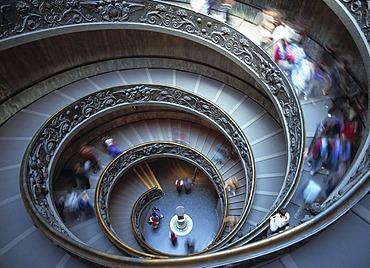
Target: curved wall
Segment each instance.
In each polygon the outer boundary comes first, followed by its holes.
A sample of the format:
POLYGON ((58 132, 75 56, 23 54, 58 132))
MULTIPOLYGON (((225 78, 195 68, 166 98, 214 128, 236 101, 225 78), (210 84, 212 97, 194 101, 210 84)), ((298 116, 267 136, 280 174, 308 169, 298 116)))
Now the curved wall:
POLYGON ((195 72, 216 78, 236 88, 243 89, 251 98, 258 99, 259 103, 265 104, 267 110, 274 114, 271 103, 267 98, 254 78, 247 76, 244 70, 221 54, 198 43, 193 42, 186 39, 162 33, 136 30, 119 30, 109 30, 77 32, 50 37, 17 46, 0 52, 1 65, 0 78, 0 92, 1 104, 6 112, 2 116, 0 123, 5 121, 11 115, 38 98, 54 90, 79 79, 108 71, 147 67, 169 68, 195 72))
MULTIPOLYGON (((50 73, 57 73, 65 69, 61 68, 60 70, 56 67, 60 67, 59 64, 61 63, 56 62, 55 69, 53 68, 50 69, 50 73)), ((15 58, 18 62, 24 62, 25 60, 26 59, 22 59, 21 54, 19 57, 18 53, 14 53, 13 55, 18 57, 15 58)), ((78 48, 80 49, 80 51, 84 52, 84 48, 83 48, 84 43, 84 41, 76 42, 77 47, 78 46, 82 46, 82 48, 78 48)), ((33 70, 34 65, 33 67, 32 61, 31 63, 24 63, 24 65, 27 65, 28 70, 34 71, 33 70)), ((16 64, 12 64, 12 66, 13 70, 18 72, 19 69, 17 68, 16 64)), ((39 62, 39 66, 42 66, 43 59, 39 59, 38 64, 39 62)), ((78 55, 76 55, 76 59, 82 57, 82 54, 78 55)), ((25 78, 23 82, 27 85, 27 80, 29 80, 25 78)), ((52 47, 57 45, 56 44, 50 43, 51 48, 52 47)), ((27 76, 27 72, 22 72, 22 76, 23 75, 27 76)), ((58 52, 56 53, 60 53, 62 52, 57 49, 53 50, 58 52)), ((52 56, 53 54, 51 53, 47 53, 47 56, 52 56)), ((73 42, 73 40, 66 40, 66 42, 73 42)), ((30 53, 30 57, 32 58, 35 56, 30 53)), ((33 81, 31 79, 32 83, 39 81, 37 80, 33 81)), ((12 89, 16 87, 14 87, 10 87, 7 89, 12 89)), ((6 80, 2 78, 2 81, 6 82, 6 80)), ((16 75, 13 75, 12 78, 16 77, 16 75)), ((109 43, 110 40, 105 40, 109 43)), ((114 52, 121 52, 118 50, 114 52)), ((71 77, 71 79, 76 79, 73 77, 71 77)), ((8 59, 13 60, 11 57, 8 59)), ((96 39, 92 41, 96 42, 96 39)), ((37 78, 41 79, 41 76, 37 78)), ((50 86, 54 86, 51 83, 50 86)), ((84 75, 82 74, 77 74, 80 75, 84 75)), ((62 56, 59 58, 63 58, 62 56)), ((12 83, 15 81, 11 81, 12 83)), ((153 34, 152 37, 154 37, 153 34)), ((47 67, 50 68, 50 66, 47 67)), ((94 39, 96 38, 91 38, 94 39)), ((20 52, 22 51, 17 51, 20 52)), ((203 53, 198 53, 201 54, 203 53)), ((92 56, 94 55, 89 55, 92 56)), ((89 70, 92 71, 94 70, 89 70)))

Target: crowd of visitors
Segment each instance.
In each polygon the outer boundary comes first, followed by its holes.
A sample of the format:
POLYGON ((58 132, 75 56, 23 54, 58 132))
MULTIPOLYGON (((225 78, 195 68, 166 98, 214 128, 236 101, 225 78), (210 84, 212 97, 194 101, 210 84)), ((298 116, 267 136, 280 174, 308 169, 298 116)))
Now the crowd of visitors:
MULTIPOLYGON (((331 98, 332 104, 328 109, 327 117, 317 123, 317 128, 307 150, 307 162, 311 176, 301 190, 300 194, 303 200, 294 216, 295 220, 300 218, 307 206, 320 201, 323 196, 328 196, 333 190, 345 173, 358 147, 358 138, 361 132, 361 114, 366 110, 367 96, 360 89, 352 87, 349 75, 348 63, 344 60, 337 60, 331 65, 310 58, 304 47, 304 42, 310 27, 298 20, 290 21, 285 18, 282 12, 275 10, 262 10, 258 15, 257 20, 259 32, 260 45, 286 74, 299 98, 306 100, 312 96, 324 95, 331 98), (319 171, 324 171, 325 177, 324 181, 320 182, 314 177, 319 171)), ((56 200, 56 207, 64 222, 67 214, 72 214, 75 219, 79 219, 82 211, 86 217, 95 215, 93 206, 85 189, 90 189, 89 171, 95 173, 102 169, 93 148, 84 142, 79 149, 79 156, 83 160, 74 164, 73 173, 78 183, 74 184, 75 188, 79 183, 84 191, 79 192, 69 189, 67 194, 58 196, 56 200)), ((289 229, 290 213, 280 209, 276 214, 269 218, 269 226, 267 230, 267 236, 289 229)), ((101 139, 109 155, 113 158, 124 152, 113 138, 107 136, 101 139)), ((216 0, 204 0, 200 1, 191 1, 192 8, 196 11, 211 15, 216 0)), ((184 188, 186 195, 190 193, 193 183, 192 178, 176 179, 175 183, 176 191, 180 194, 184 188)), ((232 156, 231 151, 219 144, 214 157, 215 162, 221 164, 232 156)), ((157 229, 163 216, 157 207, 153 207, 148 219, 148 224, 157 229)), ((239 183, 237 177, 229 177, 224 186, 225 190, 235 196, 239 183)), ((191 144, 187 133, 179 132, 173 135, 173 141, 187 145, 191 144)), ((235 2, 226 0, 221 2, 225 14, 224 21, 229 23, 229 12, 235 2)), ((235 215, 224 218, 224 223, 228 224, 230 232, 239 220, 235 215)), ((195 241, 189 238, 185 243, 189 254, 194 253, 195 241)), ((177 235, 170 230, 169 238, 173 246, 177 246, 177 235)))
POLYGON ((291 20, 286 19, 284 14, 277 10, 263 10, 255 17, 258 24, 260 45, 268 53, 285 73, 299 97, 305 100, 319 96, 326 96, 331 104, 327 104, 328 112, 327 116, 318 121, 315 133, 306 150, 307 162, 309 172, 312 177, 302 188, 300 194, 303 200, 303 204, 298 210, 295 217, 300 217, 304 209, 311 204, 330 194, 339 183, 351 162, 358 148, 358 139, 361 134, 361 116, 366 109, 367 97, 350 76, 348 62, 341 59, 335 50, 335 45, 331 44, 327 46, 326 51, 331 55, 332 61, 324 61, 321 57, 313 59, 308 55, 304 45, 311 26, 297 19, 291 20), (320 172, 325 174, 324 179, 319 182, 313 176, 320 172))
POLYGON ((94 208, 91 202, 88 194, 86 190, 79 193, 75 190, 69 189, 65 195, 62 194, 57 197, 56 202, 56 207, 59 214, 65 223, 68 215, 73 215, 72 220, 79 220, 81 217, 81 212, 87 218, 95 216, 94 208))

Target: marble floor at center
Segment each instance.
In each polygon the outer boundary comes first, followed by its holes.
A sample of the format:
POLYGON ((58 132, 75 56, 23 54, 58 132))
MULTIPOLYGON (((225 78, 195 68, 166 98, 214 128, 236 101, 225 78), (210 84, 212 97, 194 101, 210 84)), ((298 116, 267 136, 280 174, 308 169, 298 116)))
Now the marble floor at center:
POLYGON ((190 193, 186 194, 184 190, 179 194, 175 187, 175 178, 166 181, 168 183, 160 183, 165 195, 153 205, 159 208, 164 217, 160 222, 159 227, 155 229, 147 223, 144 228, 144 236, 148 245, 156 249, 165 253, 183 255, 189 253, 185 243, 188 238, 195 242, 195 252, 204 250, 210 244, 217 233, 222 221, 222 216, 217 213, 218 198, 214 186, 208 178, 197 175, 190 193), (176 215, 175 211, 177 206, 183 206, 185 209, 185 214, 191 218, 193 226, 190 232, 186 235, 177 237, 177 244, 173 246, 169 237, 170 231, 170 223, 172 218, 176 215))

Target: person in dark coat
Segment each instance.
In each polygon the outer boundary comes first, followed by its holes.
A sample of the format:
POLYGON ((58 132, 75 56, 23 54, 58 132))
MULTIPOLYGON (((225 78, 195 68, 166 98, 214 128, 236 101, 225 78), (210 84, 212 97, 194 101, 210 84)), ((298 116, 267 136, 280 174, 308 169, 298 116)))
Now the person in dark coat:
POLYGON ((183 185, 185 189, 185 193, 188 194, 189 194, 193 185, 192 179, 190 178, 185 178, 183 182, 183 185))
POLYGON ((76 177, 80 180, 81 180, 83 184, 85 189, 90 189, 91 185, 90 184, 90 179, 89 175, 82 164, 81 163, 77 163, 75 166, 75 169, 74 169, 76 177))
POLYGON ((186 249, 187 247, 188 254, 190 254, 194 253, 195 249, 195 240, 190 238, 188 238, 185 243, 186 249))
POLYGON ((177 236, 172 230, 169 235, 169 237, 173 246, 176 246, 177 242, 177 236))
POLYGON ((93 148, 87 145, 87 143, 84 143, 80 146, 79 151, 80 155, 83 160, 85 161, 89 161, 90 165, 90 167, 94 173, 101 169, 99 164, 99 160, 93 148))

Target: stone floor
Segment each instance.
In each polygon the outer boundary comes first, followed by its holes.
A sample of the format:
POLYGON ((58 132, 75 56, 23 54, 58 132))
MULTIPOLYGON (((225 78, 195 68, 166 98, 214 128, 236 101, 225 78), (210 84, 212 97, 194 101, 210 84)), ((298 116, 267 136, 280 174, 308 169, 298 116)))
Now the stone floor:
MULTIPOLYGON (((191 239, 195 241, 195 251, 201 251, 207 247, 216 235, 221 223, 222 217, 217 213, 216 209, 218 202, 218 198, 217 193, 213 185, 209 179, 198 171, 195 181, 190 193, 186 194, 184 190, 179 194, 175 186, 175 178, 162 179, 158 178, 165 195, 153 205, 159 208, 164 217, 160 222, 159 227, 156 229, 149 225, 145 225, 144 234, 147 243, 154 248, 163 252, 171 254, 188 254, 185 244, 187 239, 191 239), (169 238, 170 230, 170 223, 172 218, 176 216, 175 211, 177 206, 183 206, 186 214, 192 219, 193 227, 187 235, 182 236, 178 236, 177 245, 173 246, 169 238)), ((162 174, 163 178, 171 175, 167 173, 165 168, 162 168, 162 174)), ((157 167, 152 170, 157 174, 161 167, 157 167)), ((184 178, 182 173, 180 178, 184 178)), ((190 173, 190 177, 193 175, 190 173)))

